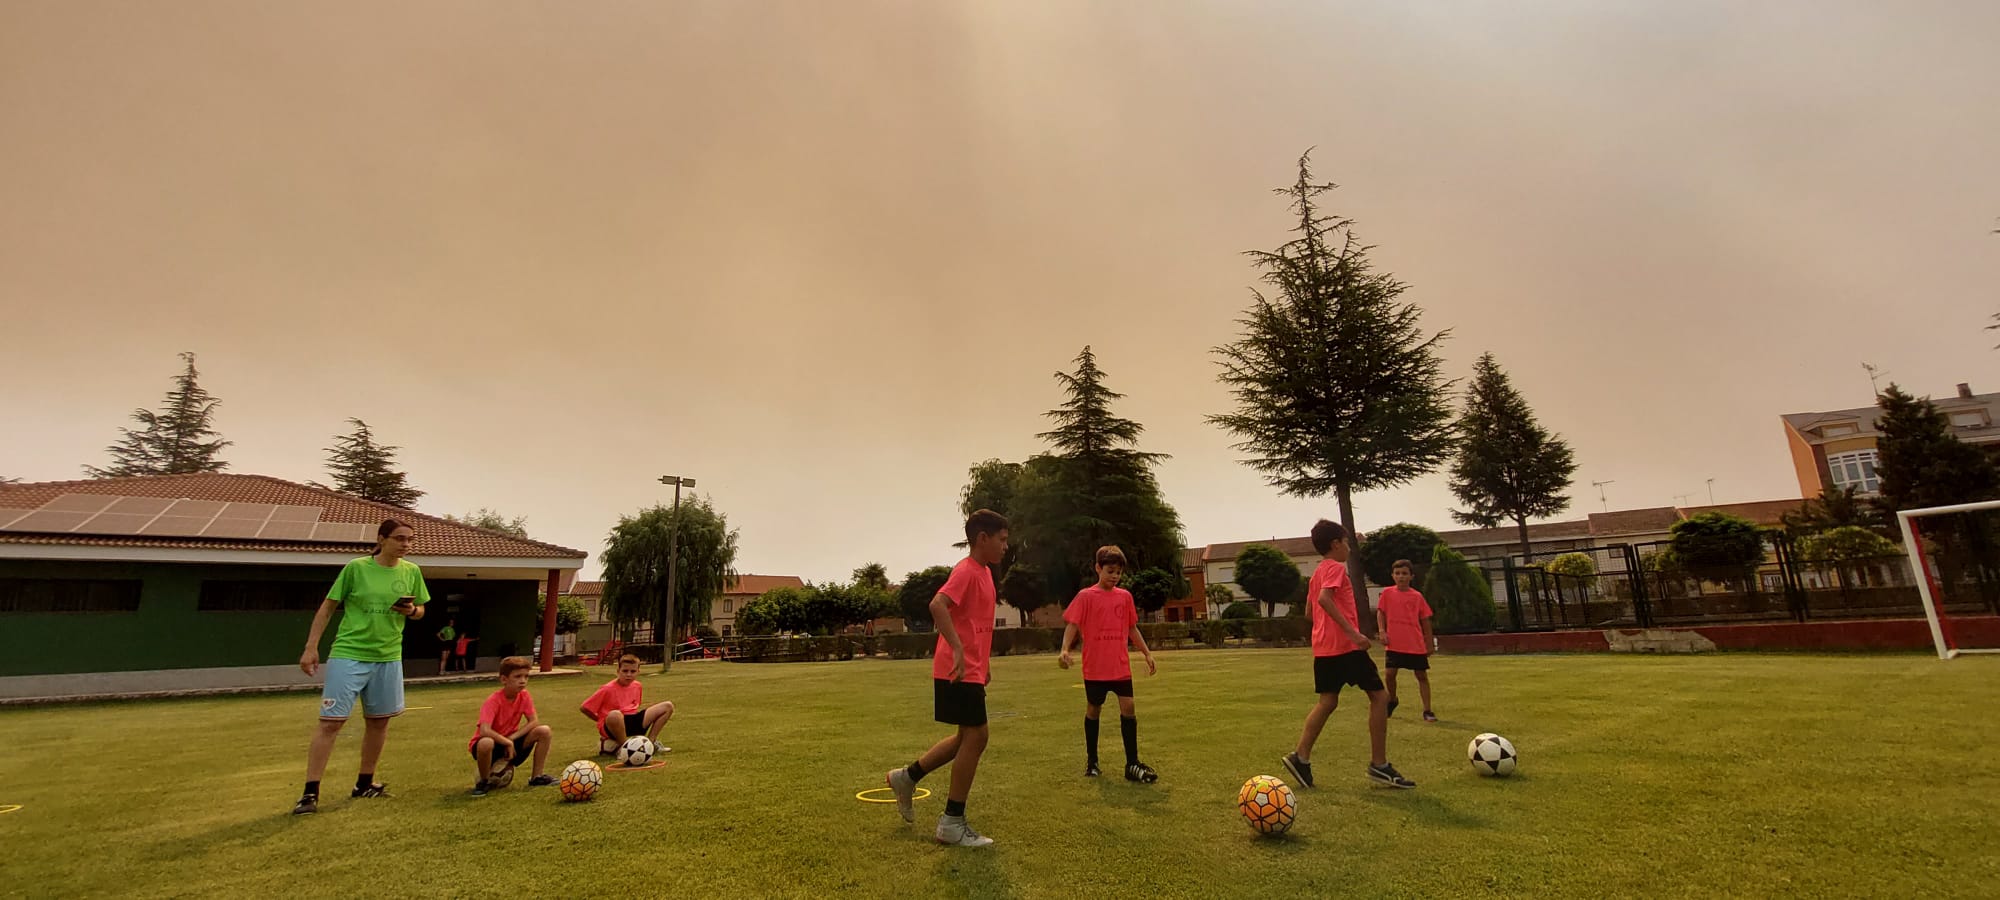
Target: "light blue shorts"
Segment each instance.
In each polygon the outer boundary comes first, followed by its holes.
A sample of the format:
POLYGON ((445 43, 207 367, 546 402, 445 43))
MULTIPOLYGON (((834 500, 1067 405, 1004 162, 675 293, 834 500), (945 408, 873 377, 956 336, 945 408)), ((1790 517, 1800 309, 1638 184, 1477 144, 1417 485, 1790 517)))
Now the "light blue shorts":
POLYGON ((402 661, 366 662, 342 658, 326 660, 323 670, 325 678, 319 718, 342 720, 350 717, 356 698, 360 698, 365 718, 383 718, 397 715, 404 711, 405 705, 402 661))

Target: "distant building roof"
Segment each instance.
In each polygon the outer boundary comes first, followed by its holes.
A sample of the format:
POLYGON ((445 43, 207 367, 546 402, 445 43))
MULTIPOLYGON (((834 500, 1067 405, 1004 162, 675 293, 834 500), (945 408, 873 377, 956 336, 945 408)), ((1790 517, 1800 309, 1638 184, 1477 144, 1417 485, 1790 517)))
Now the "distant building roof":
POLYGON ((725 588, 724 595, 735 596, 756 596, 778 588, 803 588, 806 583, 798 576, 781 576, 744 574, 739 576, 725 588))

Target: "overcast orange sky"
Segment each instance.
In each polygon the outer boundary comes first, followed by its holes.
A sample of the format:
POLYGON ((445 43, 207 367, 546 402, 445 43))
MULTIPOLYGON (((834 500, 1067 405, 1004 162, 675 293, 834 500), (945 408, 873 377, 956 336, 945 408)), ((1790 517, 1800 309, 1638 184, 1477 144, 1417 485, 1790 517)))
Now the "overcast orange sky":
MULTIPOLYGON (((226 3, 0 3, 1 474, 43 481, 81 477, 134 407, 157 405, 183 350, 197 352, 235 472, 324 479, 322 449, 353 415, 394 445, 431 514, 491 507, 527 518, 533 535, 596 555, 617 515, 670 499, 658 475, 692 475, 741 531, 740 570, 830 579, 872 560, 901 572, 950 561, 965 468, 984 457, 1025 458, 1059 396, 1051 376, 1089 343, 1164 463, 1160 477, 1194 544, 1300 534, 1333 503, 1278 498, 1202 419, 1227 407, 1208 349, 1229 339, 1255 276, 1240 251, 1276 245, 1288 224, 1275 188, 1308 146, 1345 213, 1439 329, 1454 378, 1490 349, 1579 459, 1575 510, 1598 509, 1597 480, 1615 508, 1701 502, 1796 497, 1778 415, 1868 403, 1867 361, 1919 393, 2000 389, 1996 333, 1983 331, 2000 293, 2000 3, 1082 3, 1078 2, 226 3)), ((1363 529, 1405 520, 1448 528, 1450 497, 1441 475, 1357 498, 1363 529)))

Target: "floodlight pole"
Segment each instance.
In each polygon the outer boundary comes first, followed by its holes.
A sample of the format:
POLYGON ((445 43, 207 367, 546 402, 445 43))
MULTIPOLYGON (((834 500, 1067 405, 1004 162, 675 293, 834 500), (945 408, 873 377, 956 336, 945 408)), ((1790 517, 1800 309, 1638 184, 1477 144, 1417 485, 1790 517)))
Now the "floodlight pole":
POLYGON ((667 588, 656 624, 655 633, 661 637, 663 651, 662 674, 666 673, 670 668, 675 648, 672 633, 672 618, 674 607, 678 546, 679 509, 682 486, 693 488, 696 484, 695 479, 676 476, 661 476, 659 482, 674 486, 673 518, 670 529, 670 553, 667 574, 667 588))

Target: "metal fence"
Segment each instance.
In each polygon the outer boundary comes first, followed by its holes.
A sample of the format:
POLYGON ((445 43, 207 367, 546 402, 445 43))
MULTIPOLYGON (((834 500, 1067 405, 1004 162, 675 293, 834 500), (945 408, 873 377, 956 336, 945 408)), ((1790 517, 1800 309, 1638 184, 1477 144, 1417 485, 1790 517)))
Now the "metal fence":
MULTIPOLYGON (((1591 559, 1593 574, 1560 574, 1543 570, 1548 558, 1524 567, 1511 557, 1501 561, 1493 593, 1504 602, 1499 625, 1503 631, 1529 631, 1574 628, 1640 628, 1741 622, 1920 617, 1925 614, 1909 559, 1905 555, 1832 563, 1802 560, 1787 536, 1774 532, 1768 539, 1766 561, 1735 572, 1680 572, 1655 564, 1668 543, 1617 544, 1574 551, 1591 559)), ((1946 614, 2000 614, 2000 580, 1993 566, 1968 566, 1948 580, 1933 570, 1946 614)))

